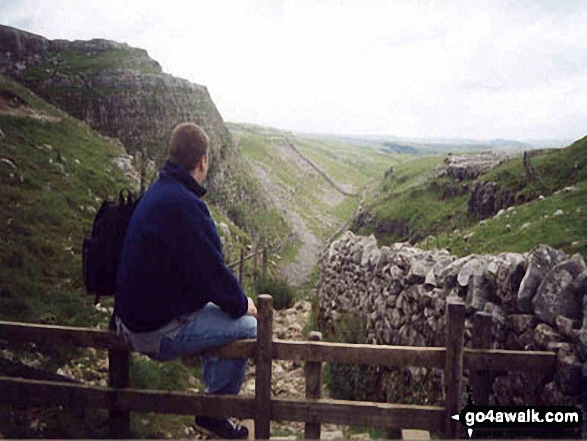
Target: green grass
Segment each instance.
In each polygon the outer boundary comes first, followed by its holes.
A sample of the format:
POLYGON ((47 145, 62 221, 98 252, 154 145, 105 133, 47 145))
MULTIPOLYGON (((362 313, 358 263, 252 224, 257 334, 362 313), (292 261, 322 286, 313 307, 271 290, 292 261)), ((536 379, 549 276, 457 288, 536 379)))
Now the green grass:
POLYGON ((442 164, 443 157, 437 156, 425 156, 418 158, 410 158, 386 170, 386 173, 380 187, 381 191, 386 194, 398 194, 411 188, 421 186, 423 182, 432 179, 434 175, 434 169, 442 164))
POLYGON ((113 194, 128 183, 111 160, 124 152, 114 143, 99 136, 85 125, 50 106, 16 83, 0 76, 0 91, 8 91, 19 96, 31 107, 62 119, 58 122, 44 122, 33 118, 0 115, 0 127, 5 136, 1 142, 1 156, 15 164, 15 169, 4 163, 0 164, 0 196, 2 207, 0 221, 0 284, 3 294, 0 298, 0 318, 38 322, 46 316, 60 324, 93 325, 98 317, 90 306, 89 296, 82 296, 81 246, 84 235, 89 232, 100 199, 113 194))
POLYGON ((294 141, 295 145, 303 154, 315 163, 335 182, 353 186, 357 192, 363 185, 372 180, 377 180, 381 179, 385 171, 392 165, 403 159, 403 155, 393 155, 366 148, 319 139, 296 137, 294 141))
POLYGON ((533 199, 542 194, 546 196, 559 189, 568 186, 587 180, 587 136, 566 148, 546 151, 531 157, 530 161, 540 176, 542 183, 534 179, 529 179, 521 157, 510 160, 495 168, 481 179, 484 181, 497 181, 501 187, 516 193, 516 200, 528 200, 533 199))
MULTIPOLYGON (((294 143, 299 150, 339 185, 346 187, 349 191, 360 191, 364 185, 371 185, 383 176, 384 171, 392 164, 396 164, 405 158, 398 155, 390 155, 368 148, 363 148, 327 140, 309 138, 271 128, 239 124, 228 124, 233 133, 239 140, 244 157, 261 165, 267 172, 270 179, 281 187, 291 209, 300 214, 312 232, 322 239, 326 239, 351 216, 359 202, 357 197, 341 197, 341 203, 333 205, 327 202, 330 194, 336 192, 324 178, 314 171, 308 173, 306 166, 301 167, 299 162, 304 164, 302 159, 291 160, 283 154, 283 150, 277 146, 285 143, 285 136, 294 143), (336 225, 327 225, 321 218, 325 215, 331 217, 336 225)), ((291 156, 297 155, 291 151, 291 156)))
POLYGON ((337 217, 341 222, 348 220, 352 215, 356 209, 359 203, 358 198, 349 198, 344 199, 341 203, 336 206, 333 211, 333 215, 337 217))
POLYGON ((433 177, 433 169, 441 162, 439 157, 425 157, 402 163, 395 167, 393 173, 388 173, 379 189, 379 193, 376 193, 365 206, 374 218, 359 229, 358 233, 366 235, 374 233, 383 245, 399 241, 404 241, 418 234, 423 235, 433 234, 447 229, 461 228, 463 223, 467 221, 467 204, 468 194, 451 198, 442 199, 446 188, 457 185, 451 178, 437 179, 433 177), (409 233, 404 235, 396 226, 394 233, 391 225, 402 225, 409 233))
POLYGON ((526 252, 541 242, 572 253, 579 252, 587 256, 586 208, 577 214, 577 208, 586 206, 587 196, 585 189, 587 178, 587 137, 564 149, 539 152, 530 160, 541 177, 542 183, 528 177, 521 157, 511 159, 480 178, 484 181, 497 182, 500 187, 515 194, 517 215, 506 218, 507 214, 495 219, 487 219, 485 226, 479 226, 478 220, 468 215, 467 202, 471 193, 467 190, 464 195, 443 198, 446 189, 457 189, 464 184, 472 186, 472 182, 459 183, 450 177, 436 178, 434 170, 442 161, 442 157, 424 157, 402 162, 389 170, 375 192, 369 194, 365 208, 371 215, 371 219, 357 231, 361 234, 374 233, 382 245, 414 238, 420 238, 419 246, 447 246, 454 252, 460 255, 471 253, 493 253, 505 251, 526 252), (387 227, 394 224, 408 226, 409 234, 392 234, 385 231, 387 227), (553 194, 558 190, 568 186, 577 186, 580 190, 564 194, 553 194), (563 209, 565 216, 552 217, 556 209, 563 209), (475 233, 467 243, 461 237, 471 232, 475 233), (460 229, 461 238, 451 232, 455 229, 460 229), (431 242, 426 239, 429 234, 436 237, 431 242), (547 198, 543 201, 536 200, 541 194, 547 198), (506 224, 510 224, 511 232, 506 232, 506 224), (527 222, 531 225, 522 228, 527 222))
POLYGON ((583 182, 578 186, 578 190, 564 194, 555 194, 543 200, 535 200, 516 207, 515 211, 507 212, 496 218, 487 219, 485 225, 478 225, 461 232, 461 238, 453 237, 447 241, 445 237, 441 237, 442 245, 446 245, 455 253, 461 256, 472 253, 525 252, 531 250, 536 244, 544 244, 561 249, 569 254, 580 253, 587 258, 587 182, 583 182), (466 243, 462 236, 472 232, 473 236, 466 243), (564 214, 560 216, 553 216, 557 210, 562 210, 564 214), (510 232, 505 228, 508 223, 511 227, 510 232))
POLYGON ((47 71, 49 71, 54 75, 70 76, 82 73, 92 73, 125 68, 131 68, 137 70, 142 73, 161 73, 160 67, 153 65, 146 52, 138 49, 130 48, 112 49, 101 51, 89 52, 86 50, 72 48, 63 50, 52 56, 40 64, 25 70, 22 74, 23 80, 33 80, 47 77, 47 71))
POLYGON ((293 288, 289 286, 287 282, 284 278, 272 276, 268 276, 264 277, 260 277, 254 285, 255 291, 257 295, 262 294, 268 294, 272 296, 273 300, 273 305, 275 309, 280 310, 290 308, 294 305, 297 296, 293 288))

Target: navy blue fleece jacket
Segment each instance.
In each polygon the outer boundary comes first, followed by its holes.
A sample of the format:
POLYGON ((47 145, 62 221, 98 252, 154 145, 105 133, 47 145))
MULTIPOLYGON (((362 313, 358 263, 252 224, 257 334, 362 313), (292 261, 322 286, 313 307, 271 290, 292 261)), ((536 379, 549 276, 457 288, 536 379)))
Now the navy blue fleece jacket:
POLYGON ((247 313, 248 301, 237 280, 224 262, 220 238, 206 205, 200 198, 206 191, 183 167, 168 161, 157 180, 144 195, 133 213, 126 235, 118 269, 115 308, 115 313, 132 332, 146 332, 158 329, 180 315, 196 311, 209 302, 213 302, 232 317, 237 318, 247 313))

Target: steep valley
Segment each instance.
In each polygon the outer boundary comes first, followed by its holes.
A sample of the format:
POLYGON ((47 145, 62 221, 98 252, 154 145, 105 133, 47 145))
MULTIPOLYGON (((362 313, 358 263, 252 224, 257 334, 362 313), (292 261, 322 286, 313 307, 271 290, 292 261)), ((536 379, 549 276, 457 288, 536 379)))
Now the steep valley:
POLYGON ((243 155, 261 181, 267 196, 286 218, 297 236, 297 242, 285 251, 282 271, 290 283, 299 287, 305 283, 315 267, 319 254, 332 234, 347 221, 359 204, 365 186, 371 185, 382 177, 385 169, 401 160, 399 156, 378 152, 372 149, 355 147, 343 143, 331 142, 279 130, 256 126, 230 123, 228 128, 239 141, 243 155))
MULTIPOLYGON (((125 187, 138 188, 141 151, 153 160, 147 174, 152 179, 163 158, 166 140, 173 125, 185 119, 199 123, 210 133, 212 153, 208 203, 223 240, 226 260, 235 261, 244 246, 262 242, 270 246, 272 276, 284 277, 296 292, 295 307, 276 312, 276 337, 303 340, 310 329, 318 329, 331 341, 355 338, 361 343, 443 346, 446 299, 458 297, 467 304, 469 316, 478 310, 493 315, 493 347, 558 351, 557 382, 542 395, 575 402, 574 388, 587 378, 587 182, 587 137, 561 149, 479 152, 481 146, 463 146, 453 154, 441 149, 417 149, 401 143, 361 143, 355 139, 302 134, 244 123, 225 123, 205 87, 167 74, 144 50, 108 40, 74 41, 52 40, 0 25, 0 319, 105 328, 113 299, 94 309, 82 289, 81 244, 103 199, 125 187)), ((22 361, 91 384, 105 384, 107 353, 86 350, 71 360, 62 348, 8 348, 8 342, 0 341, 0 358, 22 361)), ((425 381, 440 385, 441 372, 412 370, 384 378, 382 372, 367 372, 379 388, 347 391, 336 371, 361 379, 366 371, 334 366, 328 381, 336 398, 366 397, 379 400, 426 398, 425 381)), ((131 366, 132 387, 199 391, 198 369, 175 362, 158 364, 135 354, 131 366)), ((132 417, 135 431, 143 436, 200 437, 189 427, 192 418, 145 415, 132 417)), ((284 398, 302 395, 302 366, 295 362, 275 363, 275 394, 284 398)), ((54 433, 25 427, 21 436, 76 436, 57 427, 54 433)), ((301 424, 274 424, 283 435, 301 435, 301 424)), ((497 390, 513 400, 508 381, 497 382, 497 390)), ((254 391, 253 369, 248 370, 244 394, 254 391)), ((90 426, 88 434, 105 437, 102 425, 90 426)), ((471 340, 471 317, 467 317, 466 342, 471 340)), ((0 420, 0 435, 21 433, 8 431, 0 420)), ((338 426, 327 428, 339 438, 343 433, 338 426)), ((246 292, 254 296, 256 288, 247 281, 246 292)))

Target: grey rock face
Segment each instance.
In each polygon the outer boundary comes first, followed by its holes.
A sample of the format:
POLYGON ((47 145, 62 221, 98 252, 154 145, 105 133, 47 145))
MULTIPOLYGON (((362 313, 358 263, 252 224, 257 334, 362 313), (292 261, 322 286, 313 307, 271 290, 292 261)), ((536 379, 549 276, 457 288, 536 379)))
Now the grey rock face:
POLYGON ((557 316, 559 315, 573 319, 578 319, 582 318, 582 296, 577 290, 577 286, 574 281, 585 269, 585 262, 578 262, 573 260, 569 260, 554 267, 546 276, 538 288, 535 296, 532 301, 533 310, 537 316, 546 322, 555 325, 557 316))
POLYGON ((553 266, 558 263, 559 255, 553 251, 550 247, 541 245, 535 248, 531 253, 528 259, 528 267, 525 275, 521 282, 517 297, 517 306, 519 311, 524 312, 530 312, 532 300, 542 280, 553 266))
POLYGON ((469 155, 457 155, 449 154, 445 159, 441 174, 446 174, 455 177, 458 181, 467 180, 472 180, 488 172, 497 165, 501 164, 505 160, 506 156, 504 152, 481 152, 481 153, 469 155))
POLYGON ((468 212, 475 215, 480 219, 485 219, 494 215, 501 209, 513 205, 515 201, 515 196, 511 193, 500 188, 496 182, 485 182, 477 181, 471 192, 468 202, 468 212))

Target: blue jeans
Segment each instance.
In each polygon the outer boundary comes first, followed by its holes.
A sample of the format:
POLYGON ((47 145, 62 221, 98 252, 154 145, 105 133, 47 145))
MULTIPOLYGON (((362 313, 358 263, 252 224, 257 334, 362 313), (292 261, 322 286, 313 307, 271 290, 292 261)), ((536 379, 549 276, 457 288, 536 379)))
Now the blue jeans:
MULTIPOLYGON (((193 316, 193 320, 184 326, 174 339, 163 337, 159 355, 161 359, 172 359, 184 355, 197 354, 206 349, 226 344, 239 339, 255 339, 257 335, 257 319, 251 316, 244 316, 237 319, 232 318, 213 303, 209 303, 193 316)), ((202 357, 203 377, 206 393, 217 394, 238 394, 244 379, 248 358, 234 358, 202 357)))

